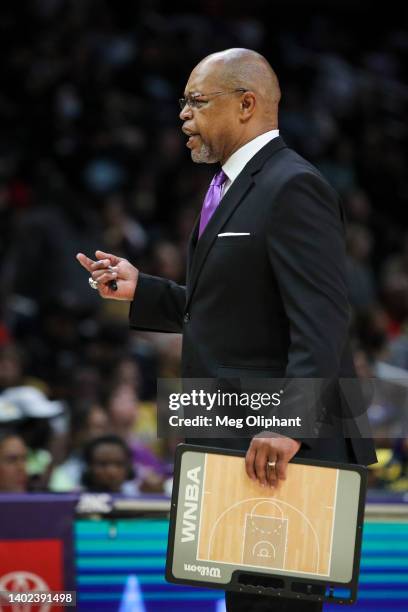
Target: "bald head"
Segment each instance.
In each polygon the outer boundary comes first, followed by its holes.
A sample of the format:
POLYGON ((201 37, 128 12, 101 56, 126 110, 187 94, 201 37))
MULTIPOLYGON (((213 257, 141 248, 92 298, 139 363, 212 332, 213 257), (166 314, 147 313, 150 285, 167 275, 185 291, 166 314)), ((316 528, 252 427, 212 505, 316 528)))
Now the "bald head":
POLYGON ((277 109, 281 95, 279 84, 276 74, 267 60, 260 54, 252 50, 243 48, 233 48, 212 54, 203 59, 197 66, 204 67, 214 72, 222 85, 231 89, 242 88, 253 91, 257 94, 258 103, 262 105, 264 111, 268 113, 277 113, 277 109))
POLYGON ((193 161, 200 163, 224 162, 238 149, 258 136, 278 127, 278 107, 280 99, 280 90, 278 80, 275 73, 265 58, 255 51, 239 48, 233 48, 207 56, 194 68, 187 82, 184 95, 186 101, 179 116, 183 123, 183 130, 189 137, 187 145, 190 149, 193 161))

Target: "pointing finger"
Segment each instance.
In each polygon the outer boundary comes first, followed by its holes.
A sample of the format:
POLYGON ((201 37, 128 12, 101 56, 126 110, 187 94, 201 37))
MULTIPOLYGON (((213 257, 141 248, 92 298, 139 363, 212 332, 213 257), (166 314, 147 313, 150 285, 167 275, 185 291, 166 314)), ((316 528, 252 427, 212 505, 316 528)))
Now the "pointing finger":
POLYGON ((92 266, 95 262, 82 253, 77 253, 76 258, 81 265, 89 272, 93 271, 92 270, 92 266))

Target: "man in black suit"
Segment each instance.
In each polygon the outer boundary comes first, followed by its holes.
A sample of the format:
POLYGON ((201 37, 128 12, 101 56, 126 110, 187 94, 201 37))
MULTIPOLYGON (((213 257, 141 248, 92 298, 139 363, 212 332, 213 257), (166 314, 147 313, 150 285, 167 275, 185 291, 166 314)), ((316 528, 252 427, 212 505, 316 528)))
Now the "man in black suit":
MULTIPOLYGON (((280 91, 277 77, 265 58, 250 50, 232 49, 206 57, 195 67, 187 83, 180 115, 193 161, 200 163, 219 163, 221 167, 210 188, 190 240, 186 287, 170 281, 142 274, 126 260, 98 251, 95 262, 79 253, 78 260, 91 274, 101 297, 131 300, 130 323, 135 329, 183 333, 182 376, 188 378, 269 377, 338 379, 355 375, 347 336, 350 314, 346 288, 343 216, 338 197, 316 168, 287 147, 278 131, 278 110, 280 91), (109 284, 113 279, 118 283, 114 292, 109 284)), ((286 478, 287 463, 295 456, 369 464, 376 460, 372 440, 347 436, 340 425, 331 438, 297 439, 261 435, 248 440, 212 440, 211 444, 245 448, 247 476, 273 486, 277 480, 286 478)), ((227 593, 227 610, 272 610, 319 611, 321 604, 227 593)), ((337 413, 342 410, 342 401, 338 392, 331 399, 337 413)))

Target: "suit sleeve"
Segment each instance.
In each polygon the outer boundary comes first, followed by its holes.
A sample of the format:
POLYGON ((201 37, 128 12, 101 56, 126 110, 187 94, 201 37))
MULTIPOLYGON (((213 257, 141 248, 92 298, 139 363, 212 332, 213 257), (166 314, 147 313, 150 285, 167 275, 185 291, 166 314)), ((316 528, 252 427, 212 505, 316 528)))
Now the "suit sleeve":
POLYGON ((129 318, 130 326, 135 329, 146 331, 169 332, 182 333, 183 317, 186 299, 186 291, 185 287, 165 279, 140 273, 136 290, 135 297, 130 308, 129 318))
POLYGON ((278 282, 286 314, 289 320, 290 342, 286 375, 290 378, 329 378, 338 376, 341 356, 348 334, 350 310, 347 296, 345 240, 340 206, 335 193, 323 179, 311 173, 304 173, 293 178, 282 190, 271 212, 267 235, 267 245, 270 262, 278 282))
MULTIPOLYGON (((270 212, 267 235, 268 256, 278 283, 285 311, 289 324, 289 338, 288 361, 285 375, 288 380, 285 396, 285 408, 302 417, 302 422, 309 424, 318 436, 316 427, 321 420, 317 413, 319 409, 314 403, 306 400, 307 393, 302 393, 302 385, 289 380, 307 378, 322 379, 321 392, 322 397, 336 385, 339 374, 341 359, 348 336, 350 309, 347 295, 344 229, 340 204, 337 196, 330 186, 320 177, 311 173, 305 173, 296 176, 284 187, 270 212)), ((298 438, 309 446, 314 446, 314 440, 306 439, 298 438)))

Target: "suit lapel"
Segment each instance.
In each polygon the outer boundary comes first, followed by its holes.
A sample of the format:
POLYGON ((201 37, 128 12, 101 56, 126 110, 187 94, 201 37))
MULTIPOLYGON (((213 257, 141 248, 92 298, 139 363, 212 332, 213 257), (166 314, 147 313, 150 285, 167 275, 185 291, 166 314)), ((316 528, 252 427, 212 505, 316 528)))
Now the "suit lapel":
POLYGON ((276 152, 286 146, 282 138, 277 137, 264 146, 247 164, 235 180, 221 201, 199 240, 198 233, 200 214, 197 220, 191 235, 188 248, 187 275, 187 308, 190 302, 202 268, 210 250, 216 239, 218 234, 238 206, 255 184, 254 176, 262 167, 268 158, 276 152))
POLYGON ((191 271, 195 250, 197 245, 198 235, 200 220, 200 213, 197 218, 192 231, 190 235, 187 250, 187 269, 186 274, 187 282, 187 286, 189 286, 190 282, 189 280, 191 275, 191 271))
POLYGON ((203 233, 197 242, 191 264, 187 287, 187 306, 193 293, 201 270, 209 251, 217 237, 217 235, 253 184, 251 176, 246 173, 241 172, 223 198, 207 225, 203 233))

